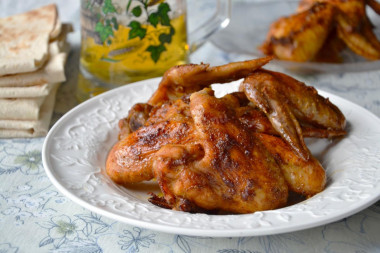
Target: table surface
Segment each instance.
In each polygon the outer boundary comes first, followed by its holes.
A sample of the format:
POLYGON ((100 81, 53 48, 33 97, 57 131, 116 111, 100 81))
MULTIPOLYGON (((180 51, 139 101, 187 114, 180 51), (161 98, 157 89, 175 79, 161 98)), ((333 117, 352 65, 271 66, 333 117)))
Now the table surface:
MULTIPOLYGON (((44 137, 33 139, 0 139, 0 252, 171 252, 208 252, 231 253, 276 252, 380 252, 380 201, 356 214, 334 223, 297 232, 267 236, 232 238, 195 237, 157 232, 121 223, 91 212, 62 195, 52 184, 46 175, 42 164, 41 153, 44 137)), ((78 66, 80 40, 79 27, 79 0, 63 1, 26 1, 2 0, 0 4, 0 17, 22 12, 47 3, 54 2, 58 3, 61 21, 74 23, 75 32, 68 37, 72 47, 66 68, 68 80, 59 88, 52 124, 64 114, 76 105, 75 94, 78 66)), ((310 75, 292 75, 311 85, 349 100, 380 116, 380 71, 310 75)), ((233 61, 249 59, 249 56, 239 55, 223 52, 210 43, 206 44, 191 56, 191 61, 195 63, 207 62, 213 65, 224 64, 233 61)))

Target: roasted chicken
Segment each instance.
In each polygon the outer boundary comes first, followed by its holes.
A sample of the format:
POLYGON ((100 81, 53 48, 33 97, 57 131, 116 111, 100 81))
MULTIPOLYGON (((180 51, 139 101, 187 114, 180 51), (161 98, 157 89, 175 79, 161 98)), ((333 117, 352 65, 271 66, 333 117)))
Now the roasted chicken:
POLYGON ((265 55, 273 55, 278 59, 301 62, 310 61, 338 62, 342 60, 339 54, 346 46, 351 49, 354 53, 370 60, 375 60, 380 59, 380 43, 373 31, 373 27, 368 17, 365 9, 367 5, 380 14, 380 4, 374 0, 301 0, 296 13, 287 17, 283 17, 274 22, 269 29, 266 40, 259 48, 265 55))
POLYGON ((338 108, 326 99, 318 95, 317 91, 312 87, 307 86, 303 83, 296 80, 284 74, 265 70, 258 70, 243 81, 239 88, 246 93, 247 98, 251 101, 266 114, 272 125, 283 138, 294 150, 299 156, 306 160, 311 156, 303 140, 302 130, 300 124, 340 132, 345 126, 345 118, 338 108))
POLYGON ((273 157, 265 148, 259 139, 241 123, 232 110, 221 100, 215 98, 211 92, 204 90, 191 94, 190 99, 190 112, 194 122, 195 129, 193 143, 183 145, 167 145, 161 148, 157 153, 152 167, 156 178, 164 195, 165 200, 173 209, 188 211, 193 211, 198 209, 212 211, 221 211, 229 213, 249 213, 261 210, 274 209, 285 205, 288 197, 288 188, 279 166, 273 157))
POLYGON ((120 121, 120 139, 109 153, 105 170, 114 182, 126 186, 148 180, 156 179, 164 196, 153 195, 149 200, 154 204, 171 209, 192 212, 221 213, 245 213, 278 208, 286 205, 290 191, 309 197, 323 190, 326 182, 325 172, 321 165, 310 153, 303 140, 304 137, 328 138, 345 135, 345 120, 343 115, 335 105, 318 95, 315 89, 281 73, 268 71, 260 68, 269 58, 212 67, 201 65, 191 65, 179 66, 168 70, 155 92, 147 104, 136 104, 130 111, 128 116, 120 121), (217 98, 210 86, 213 82, 222 83, 244 78, 239 91, 217 98))

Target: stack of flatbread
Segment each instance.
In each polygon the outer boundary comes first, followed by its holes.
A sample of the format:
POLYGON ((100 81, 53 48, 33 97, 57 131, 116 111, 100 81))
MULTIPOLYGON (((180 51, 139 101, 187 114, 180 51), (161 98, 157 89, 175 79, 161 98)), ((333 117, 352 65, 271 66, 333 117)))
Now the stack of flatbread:
POLYGON ((37 137, 46 135, 48 130, 55 102, 55 97, 59 84, 65 80, 64 68, 69 48, 66 38, 68 33, 72 31, 72 26, 68 24, 62 24, 59 19, 56 5, 52 4, 24 13, 0 19, 0 138, 23 137, 37 137))

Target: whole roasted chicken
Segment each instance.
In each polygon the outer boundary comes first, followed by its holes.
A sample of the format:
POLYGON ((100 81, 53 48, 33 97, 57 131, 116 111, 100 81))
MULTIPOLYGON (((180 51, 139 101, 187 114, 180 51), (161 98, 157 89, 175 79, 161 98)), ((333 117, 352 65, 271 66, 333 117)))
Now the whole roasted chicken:
POLYGON ((120 130, 119 140, 109 153, 105 169, 114 182, 127 186, 147 180, 156 179, 164 196, 153 195, 150 199, 151 202, 162 207, 191 212, 220 213, 245 213, 278 208, 286 205, 290 191, 309 197, 324 190, 326 179, 325 172, 321 165, 311 154, 304 142, 304 137, 330 138, 345 135, 345 118, 338 108, 326 99, 318 95, 316 90, 286 75, 261 69, 272 58, 268 57, 249 61, 232 63, 211 68, 208 64, 176 66, 166 72, 156 91, 146 104, 137 104, 132 107, 127 117, 119 122, 120 130), (223 83, 244 78, 239 91, 217 98, 209 85, 216 83, 223 83))
POLYGON ((273 23, 270 28, 265 42, 259 48, 265 55, 274 55, 277 59, 302 62, 309 61, 332 62, 341 62, 342 60, 340 53, 346 46, 358 55, 370 60, 380 59, 380 43, 373 31, 373 27, 366 13, 366 5, 370 6, 374 11, 380 14, 380 4, 374 0, 301 0, 296 13, 287 17, 282 17, 273 23))

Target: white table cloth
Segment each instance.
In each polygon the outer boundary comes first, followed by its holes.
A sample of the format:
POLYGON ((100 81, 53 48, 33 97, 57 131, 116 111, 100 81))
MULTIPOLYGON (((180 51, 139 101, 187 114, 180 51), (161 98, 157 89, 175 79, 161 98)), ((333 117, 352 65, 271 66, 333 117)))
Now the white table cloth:
MULTIPOLYGON (((51 183, 45 173, 41 159, 41 150, 45 138, 33 139, 0 139, 0 252, 186 252, 251 253, 274 252, 380 252, 380 201, 356 214, 334 223, 301 231, 270 236, 230 238, 196 237, 173 234, 168 234, 132 226, 118 222, 89 211, 74 203, 59 192, 51 183)), ((65 22, 70 22, 74 25, 75 33, 68 35, 72 48, 66 68, 67 82, 63 83, 58 91, 53 122, 76 105, 75 92, 78 70, 80 39, 79 0, 56 1, 42 0, 25 1, 17 0, 1 0, 0 5, 0 17, 6 16, 25 11, 54 1, 58 4, 61 20, 65 22)), ((362 106, 380 117, 380 70, 367 72, 294 76, 299 79, 318 88, 342 97, 362 106)), ((207 43, 192 56, 193 63, 205 62, 217 65, 250 58, 246 56, 225 53, 209 43, 207 43)))

